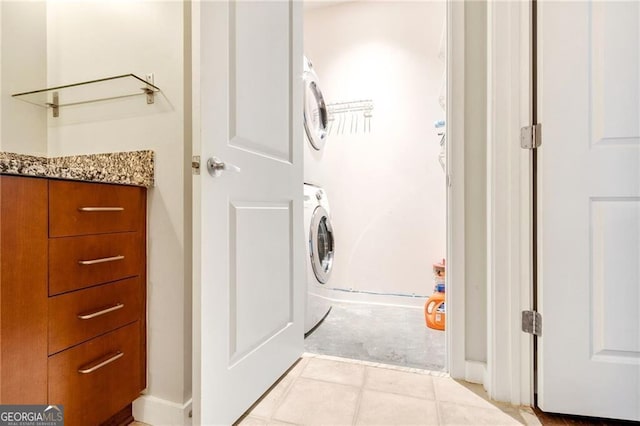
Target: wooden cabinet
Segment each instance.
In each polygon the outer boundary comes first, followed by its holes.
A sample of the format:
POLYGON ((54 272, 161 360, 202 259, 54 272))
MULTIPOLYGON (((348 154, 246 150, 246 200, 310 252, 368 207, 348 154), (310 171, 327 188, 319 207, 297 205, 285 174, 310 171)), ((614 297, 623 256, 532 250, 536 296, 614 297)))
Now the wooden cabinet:
POLYGON ((47 284, 48 218, 48 183, 45 179, 0 176, 0 404, 47 404, 47 341, 48 319, 46 314, 48 310, 47 284))
POLYGON ((12 176, 0 176, 0 404, 53 404, 65 406, 65 425, 99 425, 130 405, 146 385, 146 188, 12 176))

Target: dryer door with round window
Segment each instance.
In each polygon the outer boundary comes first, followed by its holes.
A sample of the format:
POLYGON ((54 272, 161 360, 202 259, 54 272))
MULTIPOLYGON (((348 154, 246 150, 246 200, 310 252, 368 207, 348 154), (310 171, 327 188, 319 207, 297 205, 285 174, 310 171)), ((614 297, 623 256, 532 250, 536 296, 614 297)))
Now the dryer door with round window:
POLYGON ((304 76, 304 126, 306 134, 312 146, 315 150, 321 150, 324 146, 328 134, 327 130, 328 122, 328 111, 321 91, 319 87, 318 77, 313 69, 309 60, 305 57, 304 76))
POLYGON ((311 263, 315 276, 320 283, 325 284, 328 280, 332 269, 334 254, 334 242, 333 229, 327 212, 321 205, 315 208, 311 222, 309 239, 311 263))

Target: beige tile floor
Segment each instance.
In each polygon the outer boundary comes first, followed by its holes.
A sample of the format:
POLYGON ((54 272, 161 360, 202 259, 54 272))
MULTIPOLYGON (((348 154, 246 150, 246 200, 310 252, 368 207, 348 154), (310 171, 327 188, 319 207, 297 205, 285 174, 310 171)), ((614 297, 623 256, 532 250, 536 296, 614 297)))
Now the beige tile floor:
POLYGON ((541 425, 530 408, 490 402, 482 386, 454 380, 443 373, 389 366, 330 357, 306 355, 259 401, 239 420, 239 425, 461 425, 541 425))

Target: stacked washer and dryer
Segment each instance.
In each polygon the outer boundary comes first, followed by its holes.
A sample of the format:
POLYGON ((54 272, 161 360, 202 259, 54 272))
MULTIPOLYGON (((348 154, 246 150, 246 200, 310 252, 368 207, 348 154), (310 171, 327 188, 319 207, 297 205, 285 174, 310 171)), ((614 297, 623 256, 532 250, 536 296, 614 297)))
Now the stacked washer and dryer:
POLYGON ((326 284, 329 280, 333 265, 334 251, 334 236, 330 218, 330 209, 326 194, 322 188, 317 167, 322 155, 327 138, 328 112, 324 99, 320 90, 318 78, 310 61, 305 56, 304 61, 304 125, 306 137, 305 146, 305 152, 304 217, 307 253, 307 299, 304 330, 306 335, 315 329, 328 313, 331 307, 327 294, 326 284))

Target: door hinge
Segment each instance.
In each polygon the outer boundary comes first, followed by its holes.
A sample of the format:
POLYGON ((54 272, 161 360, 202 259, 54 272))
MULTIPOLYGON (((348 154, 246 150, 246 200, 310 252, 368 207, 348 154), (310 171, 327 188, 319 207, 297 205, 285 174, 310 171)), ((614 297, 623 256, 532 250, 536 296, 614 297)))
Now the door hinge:
POLYGON ((526 149, 533 149, 537 148, 541 146, 541 124, 539 123, 531 126, 522 127, 520 136, 521 148, 526 149))
POLYGON ((537 336, 541 336, 542 328, 542 319, 541 314, 535 311, 522 311, 522 331, 537 336))
POLYGON ((192 174, 195 175, 199 175, 200 173, 200 156, 193 156, 192 159, 191 168, 192 166, 192 174))

